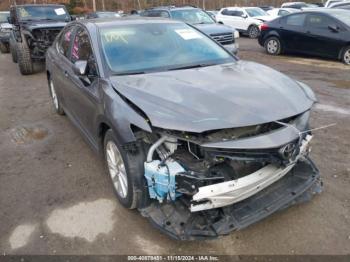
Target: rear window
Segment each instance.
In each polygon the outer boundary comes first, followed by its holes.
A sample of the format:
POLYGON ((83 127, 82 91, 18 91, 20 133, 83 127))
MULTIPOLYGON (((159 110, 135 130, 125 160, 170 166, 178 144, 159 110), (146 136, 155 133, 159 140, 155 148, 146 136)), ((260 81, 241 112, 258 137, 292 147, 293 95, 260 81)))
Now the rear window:
POLYGON ((304 14, 296 14, 298 15, 293 15, 286 17, 285 22, 287 25, 296 26, 303 26, 305 21, 306 15, 304 14))

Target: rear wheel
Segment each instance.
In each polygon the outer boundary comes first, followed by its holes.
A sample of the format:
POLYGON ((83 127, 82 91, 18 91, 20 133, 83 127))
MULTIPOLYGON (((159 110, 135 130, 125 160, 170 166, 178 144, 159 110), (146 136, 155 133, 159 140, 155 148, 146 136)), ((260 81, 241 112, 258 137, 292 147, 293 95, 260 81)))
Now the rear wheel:
POLYGON ((8 45, 1 42, 0 43, 0 52, 4 54, 5 53, 9 53, 9 49, 8 45))
POLYGON ((249 38, 254 39, 258 37, 260 32, 258 27, 256 25, 252 25, 248 28, 248 32, 249 38))
POLYGON ((18 43, 17 45, 17 49, 18 63, 20 71, 22 75, 28 75, 33 74, 33 63, 31 57, 30 50, 26 42, 24 40, 22 43, 18 43))
POLYGON ((267 53, 271 55, 279 55, 281 52, 282 48, 280 40, 276 37, 270 37, 265 41, 264 46, 266 50, 267 53))
POLYGON ((342 56, 342 60, 346 65, 350 65, 350 46, 346 47, 343 51, 342 56))
POLYGON ((12 60, 15 64, 16 63, 18 62, 17 53, 17 42, 15 41, 11 38, 10 39, 10 50, 12 58, 12 60))
POLYGON ((146 156, 142 149, 137 149, 137 152, 130 153, 122 147, 112 130, 110 129, 105 133, 104 144, 104 152, 106 167, 116 195, 120 203, 125 207, 131 209, 142 207, 146 206, 149 200, 147 184, 144 175, 144 164, 146 156))

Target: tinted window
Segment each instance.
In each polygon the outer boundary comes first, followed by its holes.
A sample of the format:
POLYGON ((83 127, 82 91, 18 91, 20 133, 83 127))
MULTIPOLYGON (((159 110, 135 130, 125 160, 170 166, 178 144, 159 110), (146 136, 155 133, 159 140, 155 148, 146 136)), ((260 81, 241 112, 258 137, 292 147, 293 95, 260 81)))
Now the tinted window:
POLYGON ((144 12, 143 16, 154 17, 159 17, 168 18, 170 17, 168 12, 166 11, 160 11, 156 10, 158 11, 148 11, 144 12))
POLYGON ((58 42, 58 51, 63 55, 69 58, 69 53, 68 53, 71 41, 72 41, 72 36, 74 29, 75 28, 71 27, 69 28, 68 28, 62 32, 60 38, 58 42))
POLYGON ((242 16, 243 14, 243 12, 242 11, 234 10, 230 10, 226 9, 222 11, 223 16, 224 15, 231 16, 242 16))
POLYGON ((86 30, 85 30, 81 28, 79 29, 78 29, 73 42, 71 60, 74 63, 79 60, 89 61, 88 62, 88 75, 95 75, 97 74, 96 70, 95 61, 89 36, 86 30))
POLYGON ((305 21, 306 15, 304 14, 296 14, 298 15, 293 15, 286 17, 285 22, 287 25, 294 26, 303 26, 305 21))
POLYGON ((111 70, 117 74, 142 73, 171 70, 174 70, 180 67, 185 67, 197 65, 216 64, 220 64, 232 62, 236 60, 221 47, 205 35, 185 24, 181 23, 157 24, 147 23, 142 24, 119 26, 113 26, 100 29, 100 34, 104 56, 111 70))
POLYGON ((307 25, 312 28, 319 29, 324 29, 328 28, 329 25, 334 25, 335 22, 331 19, 326 16, 317 14, 309 14, 307 17, 307 25))
POLYGON ((265 11, 260 8, 248 8, 246 9, 245 9, 249 16, 251 17, 262 16, 266 16, 268 15, 265 11))

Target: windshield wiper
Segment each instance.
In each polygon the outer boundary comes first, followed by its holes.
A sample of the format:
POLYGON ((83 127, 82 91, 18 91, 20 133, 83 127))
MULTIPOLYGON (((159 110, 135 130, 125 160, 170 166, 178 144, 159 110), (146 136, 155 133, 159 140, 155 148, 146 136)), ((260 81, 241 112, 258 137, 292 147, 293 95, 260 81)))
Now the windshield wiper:
POLYGON ((172 68, 168 69, 168 71, 178 70, 185 69, 190 69, 197 68, 206 67, 210 66, 217 65, 216 63, 209 63, 207 64, 201 64, 189 65, 180 67, 172 68))
POLYGON ((131 72, 119 73, 113 74, 117 76, 132 75, 145 74, 145 72, 141 71, 137 71, 139 72, 131 72))

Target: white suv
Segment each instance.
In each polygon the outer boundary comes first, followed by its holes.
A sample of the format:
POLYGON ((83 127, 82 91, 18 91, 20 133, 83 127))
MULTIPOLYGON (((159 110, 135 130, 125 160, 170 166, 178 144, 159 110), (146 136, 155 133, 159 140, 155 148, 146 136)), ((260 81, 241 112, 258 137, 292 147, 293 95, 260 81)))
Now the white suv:
POLYGON ((228 7, 220 10, 216 17, 218 23, 221 23, 232 27, 236 29, 242 33, 248 34, 250 38, 258 38, 260 31, 259 27, 263 22, 272 20, 274 18, 268 14, 260 8, 256 7, 228 7))

